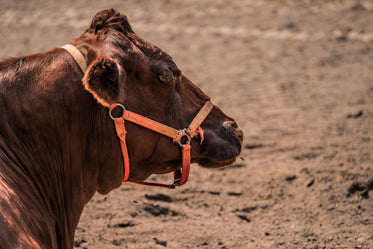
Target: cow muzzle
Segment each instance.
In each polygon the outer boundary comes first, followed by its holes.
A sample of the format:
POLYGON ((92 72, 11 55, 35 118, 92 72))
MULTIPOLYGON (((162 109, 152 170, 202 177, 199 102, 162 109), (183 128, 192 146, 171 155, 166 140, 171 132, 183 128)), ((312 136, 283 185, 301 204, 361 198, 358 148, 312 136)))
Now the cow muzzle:
POLYGON ((235 137, 237 137, 240 142, 242 143, 243 141, 243 131, 237 126, 236 122, 232 121, 224 121, 222 125, 226 130, 229 133, 233 133, 235 137))
POLYGON ((230 120, 229 121, 225 121, 213 129, 205 128, 205 140, 202 146, 201 151, 201 156, 197 162, 203 167, 210 168, 217 168, 229 165, 235 161, 237 156, 241 153, 243 138, 243 133, 241 129, 237 125, 234 121, 230 120))

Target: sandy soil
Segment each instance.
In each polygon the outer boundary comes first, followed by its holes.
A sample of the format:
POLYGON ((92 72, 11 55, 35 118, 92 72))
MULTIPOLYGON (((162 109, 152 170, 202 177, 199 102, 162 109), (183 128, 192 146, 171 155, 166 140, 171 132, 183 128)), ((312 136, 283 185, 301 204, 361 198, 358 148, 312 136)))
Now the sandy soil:
MULTIPOLYGON (((144 38, 158 45, 173 56, 179 67, 229 114, 236 119, 245 132, 243 155, 232 167, 217 170, 208 170, 193 166, 188 184, 176 190, 166 190, 126 184, 106 196, 96 195, 83 212, 76 234, 75 248, 220 248, 373 248, 373 1, 328 0, 226 1, 221 0, 107 1, 10 1, 0 0, 0 58, 38 52, 62 45, 82 33, 96 12, 104 8, 114 7, 127 14, 135 31, 144 38)), ((158 176, 153 179, 170 181, 171 176, 158 176)))

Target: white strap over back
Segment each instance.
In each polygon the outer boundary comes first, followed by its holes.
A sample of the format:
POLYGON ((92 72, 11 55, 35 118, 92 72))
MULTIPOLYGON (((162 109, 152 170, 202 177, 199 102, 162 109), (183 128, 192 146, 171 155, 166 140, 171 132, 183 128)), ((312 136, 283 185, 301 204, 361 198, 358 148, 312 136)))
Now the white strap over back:
POLYGON ((88 66, 85 58, 79 50, 74 46, 70 44, 66 44, 66 45, 60 47, 66 50, 74 59, 84 74, 86 71, 88 66))

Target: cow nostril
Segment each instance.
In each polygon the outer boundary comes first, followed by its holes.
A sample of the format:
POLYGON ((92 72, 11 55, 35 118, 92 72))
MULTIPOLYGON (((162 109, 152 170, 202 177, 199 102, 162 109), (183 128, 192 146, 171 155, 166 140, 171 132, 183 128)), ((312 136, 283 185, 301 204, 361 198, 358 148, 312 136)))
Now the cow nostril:
POLYGON ((237 124, 233 121, 224 121, 223 123, 223 127, 226 129, 232 129, 237 128, 237 124))
POLYGON ((241 129, 239 128, 238 128, 237 124, 233 121, 225 121, 224 123, 223 121, 223 126, 225 129, 230 131, 234 133, 241 142, 243 141, 243 133, 241 129))

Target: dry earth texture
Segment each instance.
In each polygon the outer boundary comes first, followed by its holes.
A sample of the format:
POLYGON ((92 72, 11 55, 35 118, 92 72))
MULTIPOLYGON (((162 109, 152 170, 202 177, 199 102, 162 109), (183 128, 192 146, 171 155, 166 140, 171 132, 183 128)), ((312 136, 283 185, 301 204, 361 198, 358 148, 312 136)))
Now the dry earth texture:
MULTIPOLYGON (((242 157, 231 167, 218 170, 208 170, 193 166, 188 184, 176 190, 166 190, 126 184, 106 196, 96 195, 86 208, 77 229, 75 247, 92 249, 105 248, 280 248, 373 248, 373 1, 296 0, 234 1, 215 0, 113 1, 86 0, 76 1, 0 1, 0 57, 4 58, 43 51, 66 43, 83 32, 96 12, 103 9, 114 7, 127 15, 135 31, 144 38, 156 44, 172 55, 183 72, 203 89, 230 115, 236 118, 245 133, 242 157)), ((170 181, 171 176, 157 176, 152 179, 170 181)))

